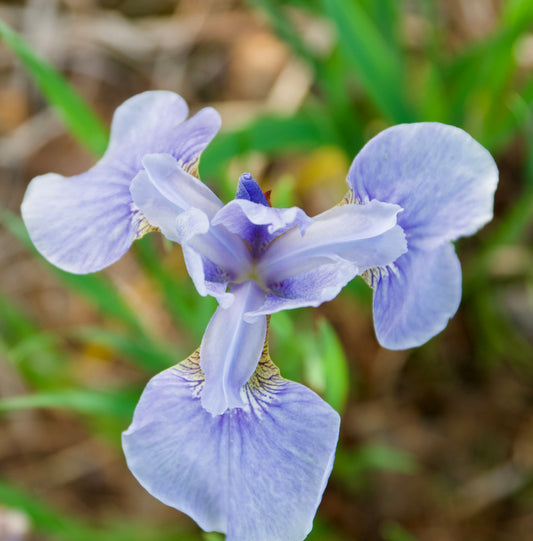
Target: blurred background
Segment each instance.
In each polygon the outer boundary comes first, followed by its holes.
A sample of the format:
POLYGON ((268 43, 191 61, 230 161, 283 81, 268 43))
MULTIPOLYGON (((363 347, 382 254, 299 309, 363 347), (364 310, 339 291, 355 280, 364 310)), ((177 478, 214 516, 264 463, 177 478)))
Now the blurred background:
POLYGON ((207 104, 216 107, 223 117, 223 131, 202 156, 200 175, 224 199, 232 198, 240 172, 250 171, 278 206, 301 205, 310 215, 325 210, 343 198, 348 165, 366 140, 391 124, 424 120, 439 121, 463 127, 494 154, 501 172, 494 220, 473 238, 460 240, 457 247, 465 275, 462 307, 443 333, 418 350, 388 351, 378 347, 371 325, 371 291, 357 278, 335 300, 321 307, 278 314, 272 317, 271 356, 284 375, 314 388, 342 414, 341 436, 335 467, 309 539, 315 541, 501 541, 531 539, 533 518, 533 2, 529 0, 43 0, 0 1, 0 325, 0 541, 183 541, 223 539, 215 534, 203 534, 191 520, 148 496, 128 472, 120 447, 120 432, 128 426, 137 398, 149 377, 186 357, 198 344, 215 304, 197 294, 184 268, 179 247, 162 242, 156 234, 144 238, 119 262, 98 275, 73 276, 53 268, 33 250, 20 220, 19 206, 30 178, 51 171, 69 175, 88 169, 105 148, 107 131, 114 108, 133 94, 150 89, 168 89, 183 95, 194 112, 207 104))

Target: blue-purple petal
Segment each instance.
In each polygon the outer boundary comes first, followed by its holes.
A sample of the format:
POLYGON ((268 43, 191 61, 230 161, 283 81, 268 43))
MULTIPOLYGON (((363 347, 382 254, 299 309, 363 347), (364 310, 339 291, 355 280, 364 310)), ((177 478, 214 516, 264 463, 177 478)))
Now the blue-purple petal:
POLYGON ((243 173, 239 179, 235 199, 243 199, 266 206, 270 206, 267 199, 256 180, 252 177, 250 173, 243 173))
MULTIPOLYGON (((223 205, 220 200, 207 185, 183 169, 171 154, 149 154, 143 157, 142 163, 150 181, 163 197, 182 211, 195 207, 201 210, 211 219, 223 205)), ((142 205, 136 202, 138 206, 142 209, 142 205)))
POLYGON ((71 177, 50 174, 37 177, 30 183, 21 208, 22 215, 31 238, 38 250, 55 265, 65 270, 80 274, 97 271, 116 261, 127 251, 134 239, 153 228, 134 203, 130 191, 131 182, 143 168, 142 159, 148 153, 167 153, 189 170, 194 170, 199 154, 220 128, 220 118, 213 109, 204 109, 184 123, 188 110, 183 98, 171 92, 155 91, 140 94, 128 100, 117 109, 112 122, 110 144, 105 154, 95 167, 84 173, 71 177))
POLYGON ((244 199, 235 199, 219 210, 213 219, 213 223, 224 227, 247 241, 254 255, 261 257, 264 250, 272 240, 291 229, 295 229, 296 234, 301 236, 308 226, 312 223, 312 219, 301 209, 297 207, 285 208, 275 208, 244 199))
POLYGON ((197 352, 187 360, 153 378, 145 389, 135 412, 132 424, 123 435, 123 446, 129 468, 146 490, 164 503, 188 514, 205 530, 226 533, 226 541, 302 541, 311 530, 313 519, 332 467, 339 428, 339 418, 336 412, 310 390, 301 385, 283 379, 269 359, 263 359, 252 379, 245 387, 245 407, 226 411, 223 415, 214 416, 202 408, 199 397, 203 384, 197 352))
POLYGON ((413 247, 404 255, 400 257, 392 267, 386 270, 375 270, 374 282, 375 288, 373 304, 374 322, 377 337, 381 345, 389 349, 404 349, 419 346, 443 330, 458 308, 461 296, 461 268, 452 243, 445 243, 437 248, 428 250, 413 247))
POLYGON ((186 102, 177 94, 167 91, 147 91, 132 97, 116 109, 112 122, 110 144, 103 158, 104 163, 120 164, 125 175, 132 179, 142 167, 142 159, 146 154, 161 153, 170 154, 187 169, 194 169, 200 154, 220 129, 221 121, 217 112, 211 108, 203 109, 187 120, 188 108, 186 102))
POLYGON ((267 315, 284 310, 309 306, 316 307, 323 303, 331 300, 337 296, 343 287, 359 273, 358 266, 339 258, 326 263, 322 264, 311 270, 277 282, 272 282, 267 285, 267 296, 262 306, 249 314, 254 316, 261 315, 267 315))
POLYGON ((200 349, 200 365, 205 374, 205 385, 201 396, 203 408, 215 415, 221 414, 229 408, 242 407, 244 403, 242 393, 243 387, 253 374, 259 361, 265 340, 267 325, 265 315, 247 319, 246 314, 255 310, 264 302, 265 294, 253 280, 231 287, 230 293, 234 296, 232 304, 228 307, 219 306, 208 324, 200 349))
POLYGON ((61 269, 78 274, 83 274, 100 270, 117 261, 129 248, 136 237, 149 227, 141 214, 133 208, 128 183, 114 168, 98 165, 85 173, 68 178, 52 173, 34 178, 28 187, 21 206, 22 216, 31 239, 38 251, 48 260, 61 269))
MULTIPOLYGON (((199 209, 206 220, 205 232, 209 229, 209 220, 223 205, 217 196, 203 183, 198 179, 182 169, 176 160, 170 154, 152 154, 144 157, 143 162, 145 169, 139 172, 133 180, 130 188, 131 196, 135 205, 152 226, 159 228, 164 236, 175 242, 182 242, 178 231, 176 219, 183 213, 192 209, 199 209)), ((188 237, 193 232, 188 232, 188 237)))
POLYGON ((457 239, 461 236, 473 234, 492 218, 494 193, 498 179, 498 170, 490 153, 465 132, 455 127, 437 123, 416 123, 395 126, 385 130, 369 141, 353 161, 347 180, 356 201, 364 203, 375 199, 400 205, 404 210, 398 217, 398 223, 405 231, 410 247, 414 245, 429 248, 437 246, 443 242, 457 239))
POLYGON ((277 282, 315 269, 322 264, 327 264, 340 259, 353 264, 361 272, 371 267, 391 263, 406 251, 406 243, 402 230, 396 226, 397 215, 401 210, 399 206, 373 201, 366 205, 345 205, 335 207, 315 217, 303 236, 297 230, 292 230, 274 241, 268 248, 257 269, 265 283, 277 282))

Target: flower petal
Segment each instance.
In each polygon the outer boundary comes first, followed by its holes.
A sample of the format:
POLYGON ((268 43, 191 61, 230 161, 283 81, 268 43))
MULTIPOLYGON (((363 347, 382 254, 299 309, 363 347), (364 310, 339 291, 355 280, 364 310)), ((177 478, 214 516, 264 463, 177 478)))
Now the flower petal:
POLYGON ((363 203, 374 199, 400 205, 405 211, 398 216, 398 223, 405 230, 410 247, 415 244, 429 248, 444 242, 474 233, 492 218, 494 193, 498 179, 498 170, 490 153, 465 132, 455 127, 437 123, 417 123, 396 126, 385 130, 368 142, 354 160, 348 174, 347 182, 356 200, 363 203))
POLYGON ((399 206, 373 201, 366 205, 355 205, 351 204, 335 207, 315 217, 303 236, 297 230, 292 230, 274 241, 265 252, 258 269, 264 282, 269 284, 302 274, 314 269, 319 265, 342 259, 355 265, 361 273, 368 268, 390 263, 406 251, 406 243, 402 232, 396 225, 396 216, 401 210, 399 206))
MULTIPOLYGON (((184 170, 171 154, 150 154, 143 157, 142 163, 150 181, 160 194, 179 209, 183 211, 193 207, 201 210, 211 219, 223 205, 219 198, 201 181, 184 170)), ((142 211, 142 203, 135 201, 142 211)))
POLYGON ((419 346, 443 330, 458 308, 461 296, 461 268, 452 243, 446 243, 435 249, 427 250, 414 247, 396 261, 392 269, 385 271, 377 271, 373 304, 376 335, 381 345, 389 349, 404 349, 419 346))
POLYGON ((183 170, 175 159, 170 154, 154 154, 145 156, 142 162, 145 169, 139 172, 132 181, 130 189, 132 200, 151 225, 160 229, 163 235, 175 242, 183 242, 179 238, 176 224, 176 220, 179 215, 193 208, 199 209, 207 222, 207 232, 209 220, 223 205, 217 196, 200 180, 183 170))
POLYGON ((232 304, 227 309, 220 305, 208 324, 200 349, 201 367, 205 374, 206 383, 202 393, 202 405, 206 410, 215 415, 223 413, 227 408, 243 407, 242 388, 254 373, 262 351, 266 333, 266 318, 262 316, 249 321, 245 321, 245 314, 258 308, 264 302, 265 294, 252 280, 232 287, 231 292, 234 296, 232 304))
POLYGON ((294 228, 298 229, 297 234, 301 235, 313 221, 304 211, 297 207, 285 208, 275 208, 244 199, 235 199, 224 206, 215 216, 212 223, 223 227, 246 240, 255 256, 260 259, 266 247, 277 237, 294 228))
POLYGON ((186 361, 154 377, 147 386, 137 406, 132 424, 123 435, 123 446, 129 468, 146 490, 166 504, 187 513, 206 531, 218 531, 227 534, 226 541, 302 541, 312 528, 312 521, 332 468, 339 427, 339 415, 314 393, 303 386, 283 379, 274 365, 265 356, 245 391, 246 407, 226 411, 223 415, 213 416, 203 409, 198 397, 202 386, 202 373, 198 366, 198 356, 196 352, 186 361))
POLYGON ((211 225, 207 216, 204 212, 196 208, 192 208, 179 215, 176 219, 176 238, 183 248, 191 248, 197 255, 207 259, 219 267, 234 281, 239 281, 242 275, 247 273, 251 262, 251 254, 246 244, 241 238, 222 227, 211 225))
POLYGON ((359 268, 354 264, 339 258, 330 262, 322 264, 311 270, 301 273, 294 277, 285 279, 278 282, 268 284, 268 294, 262 306, 246 315, 249 316, 268 315, 282 310, 293 309, 308 306, 316 307, 324 302, 329 301, 336 297, 344 286, 359 273, 359 268))
POLYGON ((211 108, 205 108, 186 121, 188 110, 186 102, 177 94, 167 91, 148 91, 132 97, 117 108, 112 121, 110 144, 103 158, 104 163, 119 163, 131 180, 142 167, 142 159, 146 154, 159 153, 170 154, 185 167, 194 169, 199 155, 205 148, 220 129, 221 120, 217 112, 211 108))
POLYGON ((55 265, 65 270, 80 274, 97 271, 118 260, 127 250, 135 238, 140 237, 152 227, 134 205, 129 189, 132 181, 143 167, 142 158, 147 154, 157 152, 168 153, 189 168, 194 168, 199 154, 220 128, 220 118, 213 109, 205 109, 184 123, 188 108, 181 97, 171 92, 154 91, 134 96, 118 108, 113 118, 110 143, 106 153, 97 165, 87 172, 71 177, 50 174, 37 177, 30 183, 21 206, 22 215, 31 238, 38 250, 55 265))
POLYGON ((256 180, 252 177, 250 173, 243 173, 239 179, 235 199, 243 199, 266 206, 270 206, 267 199, 256 180))
POLYGON ((128 183, 115 169, 98 165, 85 173, 68 178, 52 173, 34 178, 28 187, 21 206, 21 211, 23 219, 32 241, 39 252, 52 263, 63 270, 79 274, 98 271, 115 262, 128 250, 134 240, 148 225, 140 213, 133 211, 128 183))

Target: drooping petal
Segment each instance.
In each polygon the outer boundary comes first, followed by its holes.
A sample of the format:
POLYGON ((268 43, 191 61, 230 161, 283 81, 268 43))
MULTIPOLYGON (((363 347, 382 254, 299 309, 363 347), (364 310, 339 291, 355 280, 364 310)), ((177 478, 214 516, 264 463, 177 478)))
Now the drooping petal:
POLYGON ((404 349, 419 346, 443 330, 458 308, 461 296, 461 268, 452 243, 446 243, 434 249, 426 250, 414 247, 396 261, 392 268, 385 271, 376 270, 373 306, 375 331, 380 344, 389 349, 404 349))
POLYGON ((169 153, 186 167, 194 169, 198 156, 219 129, 221 119, 213 109, 202 111, 186 122, 187 106, 181 97, 170 92, 154 91, 134 96, 118 108, 113 118, 110 143, 106 153, 97 165, 85 173, 71 177, 50 174, 37 177, 30 183, 21 207, 22 215, 31 239, 43 256, 62 269, 79 274, 97 271, 116 261, 127 251, 133 240, 150 230, 151 226, 133 202, 129 189, 132 181, 142 168, 143 155, 156 152, 169 153))
POLYGON ((81 274, 98 271, 115 262, 128 250, 134 240, 148 225, 141 214, 133 209, 128 185, 114 169, 99 165, 85 173, 68 178, 52 173, 34 178, 28 187, 21 206, 21 213, 32 242, 40 253, 53 264, 62 269, 72 273, 81 274))
POLYGON ((314 269, 320 264, 328 264, 340 258, 357 266, 360 273, 370 267, 389 264, 406 251, 406 243, 401 229, 396 226, 396 216, 401 210, 399 206, 373 201, 366 205, 355 205, 351 204, 335 207, 315 217, 303 236, 297 230, 292 230, 274 241, 265 252, 258 269, 264 282, 268 284, 296 276, 314 269))
POLYGON ((395 126, 385 130, 368 142, 354 160, 348 174, 347 182, 357 201, 364 203, 374 199, 400 205, 405 211, 398 215, 398 223, 405 230, 410 246, 414 245, 429 248, 464 235, 471 235, 492 218, 494 193, 498 179, 498 170, 490 153, 465 132, 455 127, 437 123, 416 123, 395 126))
POLYGON ((331 471, 339 429, 339 417, 335 411, 310 390, 301 385, 283 379, 274 365, 265 356, 244 392, 245 404, 243 408, 226 411, 223 415, 213 416, 202 408, 199 397, 203 383, 197 352, 187 360, 153 378, 147 386, 137 406, 132 424, 123 435, 123 446, 129 468, 147 491, 164 503, 188 514, 206 531, 216 531, 227 534, 226 541, 302 541, 312 528, 312 521, 331 471))
POLYGON ((218 415, 230 408, 243 406, 242 388, 254 373, 260 358, 266 334, 266 317, 260 316, 252 319, 244 317, 247 313, 255 310, 264 302, 265 294, 254 281, 250 281, 234 286, 230 291, 234 296, 232 304, 227 309, 220 305, 208 324, 200 349, 201 366, 206 380, 201 399, 203 407, 212 414, 218 415))

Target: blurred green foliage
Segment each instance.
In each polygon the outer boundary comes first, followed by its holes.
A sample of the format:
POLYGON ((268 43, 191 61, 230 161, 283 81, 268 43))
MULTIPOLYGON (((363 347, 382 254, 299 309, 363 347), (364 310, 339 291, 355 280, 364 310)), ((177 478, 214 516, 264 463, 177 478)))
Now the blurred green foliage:
MULTIPOLYGON (((206 150, 200 164, 201 175, 216 182, 227 198, 235 181, 229 178, 227 165, 231 158, 253 152, 274 156, 331 145, 342 149, 350 160, 372 133, 368 131, 396 123, 425 120, 446 122, 462 127, 496 155, 516 136, 532 133, 533 74, 520 72, 515 51, 533 25, 533 3, 529 0, 507 0, 503 4, 498 26, 487 36, 454 51, 444 45, 446 38, 433 1, 421 0, 413 2, 429 24, 416 55, 401 36, 404 2, 392 0, 316 0, 310 1, 250 0, 249 4, 265 16, 274 32, 313 70, 315 91, 292 117, 262 116, 241 129, 220 134, 206 150), (330 52, 314 52, 294 25, 288 9, 296 7, 329 21, 337 36, 330 52)), ((67 288, 84 299, 102 316, 105 326, 69 330, 64 336, 47 334, 18 307, 0 293, 0 350, 28 385, 29 394, 0 400, 0 416, 21 408, 57 408, 90 418, 96 434, 110 438, 117 446, 141 389, 93 389, 81 386, 69 371, 70 355, 67 339, 88 344, 99 344, 146 373, 146 379, 190 354, 156 337, 104 274, 76 276, 60 271, 36 256, 45 273, 51 273, 67 288)), ((465 298, 469 300, 467 317, 477 325, 473 338, 480 357, 501 356, 524 363, 532 358, 531 346, 517 332, 498 304, 497 289, 489 273, 490 260, 504 247, 521 242, 533 215, 533 137, 529 137, 524 185, 515 203, 482 238, 478 251, 465 269, 465 298)), ((357 374, 348 368, 344 352, 332 326, 323 319, 314 322, 309 310, 272 316, 273 357, 286 377, 308 383, 342 412, 350 389, 356 388, 357 374)), ((28 47, 17 34, 0 21, 0 34, 75 137, 91 152, 103 154, 108 136, 97 116, 59 72, 28 47)), ((198 296, 189 279, 172 271, 157 255, 155 240, 149 236, 136 243, 134 252, 139 264, 165 300, 172 323, 189 334, 190 349, 198 344, 215 304, 198 296)), ((107 525, 98 530, 72 518, 65 518, 32 496, 7 483, 0 483, 0 502, 26 511, 35 529, 54 539, 69 541, 101 540, 162 540, 179 538, 144 525, 107 525)), ((348 490, 358 490, 372 471, 387 470, 408 475, 417 468, 414 459, 403 451, 381 444, 367 443, 353 452, 339 449, 334 476, 348 490)), ((26 249, 34 251, 19 217, 2 211, 0 221, 26 249)), ((383 541, 410 541, 415 539, 397 523, 386 523, 382 529, 383 541)), ((346 539, 318 518, 310 539, 346 539)), ((274 196, 290 206, 295 194, 289 189, 274 196)), ((349 287, 354 299, 360 297, 360 283, 349 287)), ((200 539, 199 535, 182 534, 179 540, 200 539)), ((222 537, 205 535, 205 541, 222 537)))

